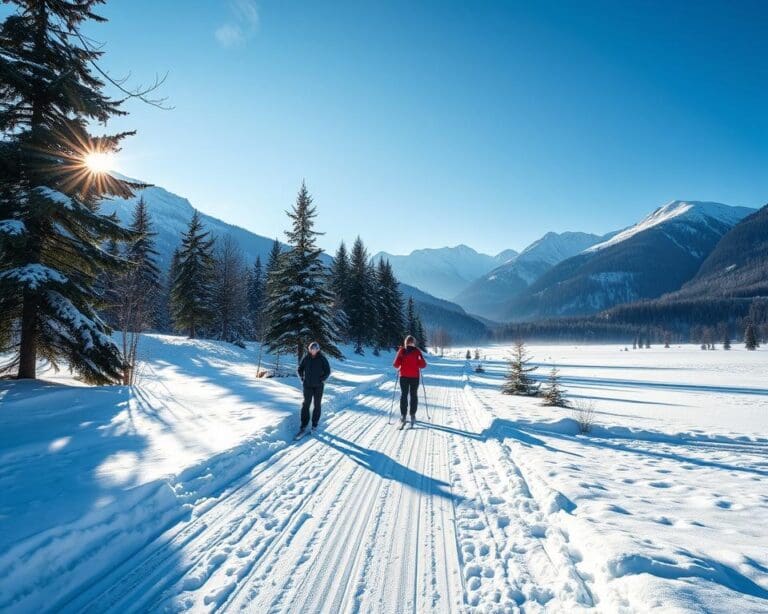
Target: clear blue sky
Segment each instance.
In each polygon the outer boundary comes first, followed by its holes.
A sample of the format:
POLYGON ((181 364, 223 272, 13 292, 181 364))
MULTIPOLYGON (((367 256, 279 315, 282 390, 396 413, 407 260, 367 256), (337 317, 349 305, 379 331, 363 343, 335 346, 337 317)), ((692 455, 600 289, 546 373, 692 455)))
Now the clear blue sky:
POLYGON ((131 71, 134 83, 151 80, 155 73, 170 72, 162 91, 175 108, 166 112, 131 102, 131 115, 113 126, 138 129, 138 135, 125 142, 118 169, 186 196, 199 209, 267 236, 283 235, 285 212, 304 177, 318 205, 322 247, 333 249, 339 240, 361 235, 372 249, 403 253, 419 247, 464 243, 486 252, 523 247, 550 229, 604 232, 628 225, 670 199, 701 199, 757 207, 768 201, 768 1, 655 1, 397 2, 393 1, 299 2, 289 0, 180 2, 133 0, 108 2, 100 12, 112 21, 88 29, 95 38, 107 42, 105 64, 116 76, 131 71))

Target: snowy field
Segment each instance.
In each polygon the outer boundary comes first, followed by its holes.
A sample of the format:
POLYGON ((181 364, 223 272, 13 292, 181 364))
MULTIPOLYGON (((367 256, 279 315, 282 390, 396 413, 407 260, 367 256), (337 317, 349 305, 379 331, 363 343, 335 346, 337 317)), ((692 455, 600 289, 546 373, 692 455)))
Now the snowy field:
POLYGON ((432 358, 425 378, 432 421, 422 407, 416 429, 400 433, 386 423, 393 393, 392 354, 334 362, 321 434, 293 444, 300 395, 297 378, 255 379, 256 349, 168 336, 148 336, 143 343, 144 366, 139 387, 85 388, 63 373, 46 372, 46 383, 0 381, 0 612, 156 612, 161 611, 336 612, 768 612, 768 426, 768 351, 704 351, 688 346, 623 352, 619 346, 531 346, 540 378, 556 364, 571 402, 594 404, 595 427, 589 436, 580 435, 571 410, 543 407, 538 400, 500 395, 506 346, 482 348, 486 373, 478 374, 461 356, 432 358))

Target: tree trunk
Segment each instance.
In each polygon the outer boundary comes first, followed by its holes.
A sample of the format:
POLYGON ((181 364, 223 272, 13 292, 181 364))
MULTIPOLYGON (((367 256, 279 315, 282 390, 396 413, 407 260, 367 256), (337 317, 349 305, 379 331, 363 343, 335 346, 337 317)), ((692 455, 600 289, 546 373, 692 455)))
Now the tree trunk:
POLYGON ((25 296, 23 301, 20 346, 19 368, 18 375, 18 379, 36 379, 37 339, 37 302, 36 297, 30 296, 25 296))
MULTIPOLYGON (((23 298, 18 379, 36 379, 38 310, 38 297, 33 293, 25 292, 23 298)), ((35 17, 35 33, 34 54, 36 58, 42 58, 46 44, 46 36, 48 21, 45 3, 39 3, 35 17)), ((42 150, 39 144, 40 137, 39 131, 43 121, 43 105, 39 95, 32 100, 31 133, 31 139, 28 148, 42 150)), ((35 257, 33 262, 39 262, 40 246, 38 242, 40 237, 33 237, 32 250, 35 257)))

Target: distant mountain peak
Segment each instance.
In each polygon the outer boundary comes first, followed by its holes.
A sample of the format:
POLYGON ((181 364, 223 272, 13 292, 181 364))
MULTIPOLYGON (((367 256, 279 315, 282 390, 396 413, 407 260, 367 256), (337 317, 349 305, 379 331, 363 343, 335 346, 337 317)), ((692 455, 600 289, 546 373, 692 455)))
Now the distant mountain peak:
POLYGON ((424 248, 413 250, 409 255, 393 255, 386 252, 380 252, 374 256, 375 261, 381 258, 389 260, 398 279, 402 282, 419 288, 437 297, 444 299, 451 299, 476 279, 503 263, 515 257, 517 253, 513 249, 501 252, 502 259, 480 252, 465 244, 438 248, 424 248))
POLYGON ((598 251, 626 240, 639 233, 664 224, 678 222, 705 222, 710 219, 732 226, 755 210, 745 207, 732 206, 720 203, 707 201, 679 200, 674 200, 657 208, 639 222, 616 234, 607 240, 592 246, 584 251, 591 252, 598 251))

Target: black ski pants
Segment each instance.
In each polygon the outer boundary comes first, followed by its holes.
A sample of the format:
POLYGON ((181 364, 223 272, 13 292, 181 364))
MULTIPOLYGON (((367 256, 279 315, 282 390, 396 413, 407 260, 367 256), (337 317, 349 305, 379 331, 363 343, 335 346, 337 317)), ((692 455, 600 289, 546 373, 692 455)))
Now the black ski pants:
POLYGON ((310 404, 314 403, 312 415, 312 425, 317 426, 319 422, 321 414, 321 404, 324 387, 322 384, 318 386, 303 386, 303 392, 304 400, 301 409, 301 427, 306 428, 310 420, 310 404))
POLYGON ((401 396, 400 399, 400 411, 402 416, 407 416, 409 405, 410 405, 410 415, 414 416, 416 413, 418 405, 418 390, 420 381, 419 377, 400 377, 401 396), (410 397, 410 404, 409 402, 409 395, 410 397))

